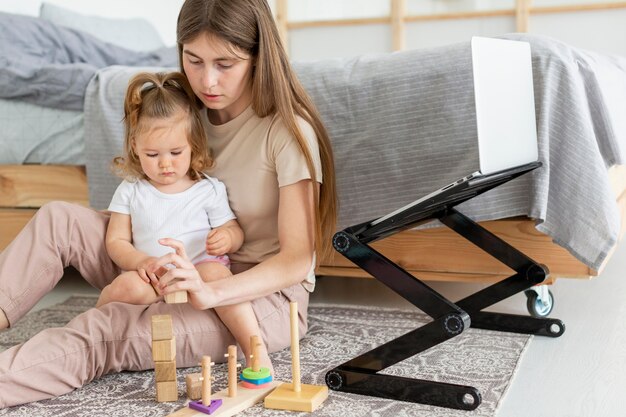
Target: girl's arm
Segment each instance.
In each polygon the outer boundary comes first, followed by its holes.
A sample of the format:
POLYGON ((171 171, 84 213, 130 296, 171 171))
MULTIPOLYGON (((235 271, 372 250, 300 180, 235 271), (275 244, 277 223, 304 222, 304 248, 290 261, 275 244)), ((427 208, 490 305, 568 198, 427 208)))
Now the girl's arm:
POLYGON ((237 251, 242 246, 244 239, 243 231, 237 221, 233 219, 210 231, 206 240, 206 250, 209 255, 221 256, 227 253, 232 253, 237 251))
POLYGON ((151 258, 146 254, 135 249, 132 243, 132 228, 130 215, 112 212, 108 226, 106 236, 106 245, 107 251, 111 259, 123 270, 129 271, 134 270, 138 270, 140 265, 145 261, 151 258))
POLYGON ((314 250, 314 215, 317 204, 314 200, 313 185, 312 180, 303 180, 294 184, 282 187, 279 191, 278 233, 280 247, 279 253, 248 270, 223 280, 204 283, 196 272, 192 271, 193 266, 182 256, 185 252, 178 249, 179 244, 171 240, 162 240, 161 244, 168 244, 177 249, 177 253, 165 255, 154 265, 176 264, 178 268, 170 269, 167 274, 161 277, 160 284, 164 294, 180 290, 189 290, 192 303, 196 308, 211 308, 217 306, 235 304, 265 296, 304 281, 311 268, 314 250), (166 285, 175 278, 182 279, 168 286, 166 285))

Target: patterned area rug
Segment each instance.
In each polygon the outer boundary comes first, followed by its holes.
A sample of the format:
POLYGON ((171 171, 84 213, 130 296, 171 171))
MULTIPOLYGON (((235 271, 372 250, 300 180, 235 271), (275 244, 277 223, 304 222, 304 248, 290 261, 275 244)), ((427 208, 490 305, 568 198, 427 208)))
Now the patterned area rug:
MULTIPOLYGON (((328 400, 312 415, 325 417, 380 416, 447 416, 494 416, 511 382, 523 354, 530 341, 530 336, 470 329, 461 335, 385 370, 387 373, 473 386, 482 393, 482 405, 470 412, 388 400, 331 391, 328 400)), ((323 305, 312 305, 309 309, 309 332, 300 345, 302 382, 323 385, 326 370, 429 321, 429 317, 419 313, 386 309, 323 305)), ((0 416, 61 416, 65 417, 124 416, 165 416, 183 406, 185 402, 185 374, 199 372, 199 368, 178 369, 178 382, 180 399, 178 403, 156 403, 153 371, 120 373, 105 376, 76 391, 54 399, 0 410, 0 416)), ((0 351, 23 341, 46 327, 62 326, 75 316, 93 306, 96 300, 92 297, 74 296, 63 303, 28 315, 13 328, 0 334, 0 351)), ((291 381, 291 360, 289 348, 271 355, 278 380, 291 381)), ((238 415, 249 416, 303 416, 309 414, 265 409, 258 404, 238 415)), ((214 390, 226 388, 226 364, 214 367, 214 390)))

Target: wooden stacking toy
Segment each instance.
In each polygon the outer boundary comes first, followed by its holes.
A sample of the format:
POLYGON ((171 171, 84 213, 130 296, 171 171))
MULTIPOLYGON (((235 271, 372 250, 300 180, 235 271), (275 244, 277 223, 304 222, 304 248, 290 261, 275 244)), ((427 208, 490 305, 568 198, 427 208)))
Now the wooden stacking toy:
MULTIPOLYGON (((168 416, 171 417, 200 417, 209 414, 216 417, 230 417, 254 405, 259 402, 275 388, 280 382, 272 381, 262 385, 255 385, 251 388, 245 386, 243 381, 237 384, 237 346, 231 345, 225 355, 228 359, 228 388, 211 395, 209 390, 202 390, 201 398, 206 401, 208 397, 211 401, 216 400, 221 400, 221 405, 217 408, 209 413, 209 410, 200 410, 192 408, 191 402, 185 407, 168 416)), ((195 378, 191 377, 192 383, 195 378)))
POLYGON ((325 401, 328 396, 328 387, 305 384, 301 384, 300 373, 299 339, 298 320, 298 311, 296 302, 290 302, 291 347, 292 363, 292 384, 284 383, 278 386, 272 393, 265 397, 265 408, 312 412, 316 409, 325 401))

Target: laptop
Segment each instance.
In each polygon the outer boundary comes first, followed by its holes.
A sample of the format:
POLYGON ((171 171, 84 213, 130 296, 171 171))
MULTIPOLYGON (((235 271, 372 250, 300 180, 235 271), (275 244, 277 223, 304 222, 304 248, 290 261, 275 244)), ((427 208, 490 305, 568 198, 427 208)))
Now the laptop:
POLYGON ((462 202, 541 165, 538 161, 538 153, 530 43, 526 42, 478 37, 472 37, 471 45, 480 169, 449 184, 403 207, 368 223, 363 230, 366 235, 381 235, 387 230, 396 230, 404 225, 412 224, 421 217, 426 217, 434 212, 462 202))

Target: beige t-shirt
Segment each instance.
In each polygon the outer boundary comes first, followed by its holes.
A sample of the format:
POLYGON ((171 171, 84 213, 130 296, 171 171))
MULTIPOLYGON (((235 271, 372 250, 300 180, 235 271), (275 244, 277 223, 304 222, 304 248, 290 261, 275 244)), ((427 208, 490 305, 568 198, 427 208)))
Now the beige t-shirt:
MULTIPOLYGON (((231 263, 259 263, 279 252, 278 224, 279 187, 286 186, 311 177, 307 167, 305 158, 296 140, 290 134, 278 116, 259 118, 250 105, 244 112, 232 120, 222 125, 212 125, 203 111, 203 117, 209 141, 216 164, 207 173, 223 182, 226 186, 231 207, 244 232, 244 242, 239 251, 230 255, 231 263)), ((322 182, 321 164, 317 139, 312 127, 303 118, 298 118, 299 127, 308 141, 316 172, 317 182, 322 182)), ((313 267, 303 286, 312 292, 315 281, 313 267)))

